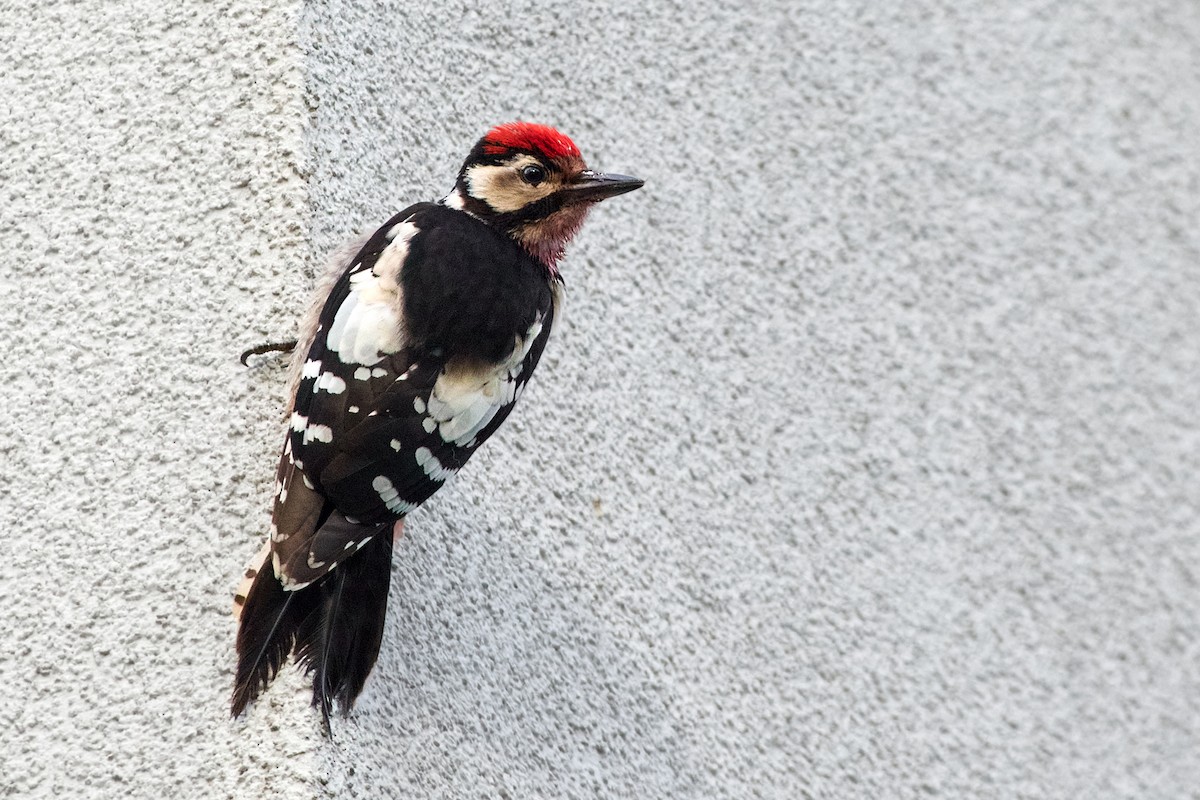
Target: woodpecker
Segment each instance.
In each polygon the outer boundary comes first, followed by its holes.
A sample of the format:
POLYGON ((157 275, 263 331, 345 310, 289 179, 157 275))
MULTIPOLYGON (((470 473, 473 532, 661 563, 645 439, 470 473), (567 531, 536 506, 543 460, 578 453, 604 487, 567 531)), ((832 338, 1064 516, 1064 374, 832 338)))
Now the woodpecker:
POLYGON ((326 734, 334 702, 348 715, 376 660, 383 634, 393 544, 407 515, 444 485, 508 416, 534 370, 562 308, 562 281, 557 264, 595 203, 642 187, 641 179, 589 170, 574 142, 552 127, 517 121, 492 128, 470 151, 448 196, 408 207, 334 260, 301 327, 292 361, 290 424, 277 470, 270 536, 235 596, 238 660, 231 710, 236 717, 266 688, 292 652, 313 680, 313 706, 320 709, 326 734))

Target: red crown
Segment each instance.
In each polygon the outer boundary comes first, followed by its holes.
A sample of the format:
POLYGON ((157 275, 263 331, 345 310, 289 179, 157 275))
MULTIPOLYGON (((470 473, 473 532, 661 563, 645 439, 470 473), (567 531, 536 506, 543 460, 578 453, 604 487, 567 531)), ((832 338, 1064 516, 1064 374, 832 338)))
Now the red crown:
POLYGON ((552 160, 563 157, 580 157, 580 151, 572 140, 552 127, 528 122, 512 122, 494 127, 484 138, 484 152, 490 155, 500 154, 510 150, 521 150, 533 152, 552 160))

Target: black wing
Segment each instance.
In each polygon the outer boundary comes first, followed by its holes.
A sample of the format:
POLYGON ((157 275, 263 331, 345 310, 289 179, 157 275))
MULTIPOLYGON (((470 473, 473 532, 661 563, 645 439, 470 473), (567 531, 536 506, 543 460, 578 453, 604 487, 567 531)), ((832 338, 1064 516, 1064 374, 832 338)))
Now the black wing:
POLYGON ((507 417, 536 366, 548 338, 557 307, 560 285, 513 243, 462 212, 423 203, 397 215, 371 237, 333 287, 323 309, 314 342, 307 353, 291 419, 292 427, 280 464, 272 537, 277 574, 290 589, 316 580, 436 492, 507 417))

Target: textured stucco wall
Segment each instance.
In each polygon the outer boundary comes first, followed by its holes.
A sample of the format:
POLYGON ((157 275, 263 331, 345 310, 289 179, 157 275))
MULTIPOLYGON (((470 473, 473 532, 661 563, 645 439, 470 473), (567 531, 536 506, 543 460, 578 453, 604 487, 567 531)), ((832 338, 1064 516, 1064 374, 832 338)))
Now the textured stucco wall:
POLYGON ((0 450, 0 597, 9 622, 0 643, 0 793, 18 797, 463 797, 556 798, 1194 797, 1200 782, 1200 483, 1200 100, 1200 12, 1193 2, 873 2, 869 0, 779 0, 773 3, 323 3, 271 12, 246 4, 0 6, 0 245, 9 429, 0 450), (444 193, 465 150, 490 123, 517 117, 553 122, 575 137, 595 166, 644 176, 647 188, 599 208, 567 259, 568 316, 514 417, 461 476, 414 517, 396 554, 392 604, 380 662, 352 719, 323 744, 290 672, 242 723, 223 719, 233 653, 227 594, 263 532, 283 397, 278 364, 243 371, 233 358, 243 345, 290 332, 318 254, 411 201, 444 193))
MULTIPOLYGON (((300 723, 269 731, 269 713, 231 726, 224 706, 231 679, 230 589, 264 524, 281 388, 257 382, 235 361, 241 346, 291 310, 273 305, 264 285, 300 274, 309 261, 307 192, 300 168, 304 113, 296 10, 282 3, 96 2, 0 3, 0 328, 5 419, 0 454, 0 796, 7 798, 193 798, 311 796, 312 769, 302 755, 315 739, 300 723)), ((302 721, 295 698, 281 692, 271 703, 291 703, 302 721)))

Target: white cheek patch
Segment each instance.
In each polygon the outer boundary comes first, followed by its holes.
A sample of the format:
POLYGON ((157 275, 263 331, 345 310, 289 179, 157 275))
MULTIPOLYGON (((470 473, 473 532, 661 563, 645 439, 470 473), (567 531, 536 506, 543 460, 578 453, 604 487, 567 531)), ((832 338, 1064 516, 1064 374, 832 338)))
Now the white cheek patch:
POLYGON ((522 155, 502 165, 474 165, 465 172, 466 185, 469 195, 483 201, 496 211, 503 213, 515 211, 550 194, 557 188, 557 184, 549 180, 535 186, 525 183, 515 172, 528 165, 541 165, 534 156, 522 155))

